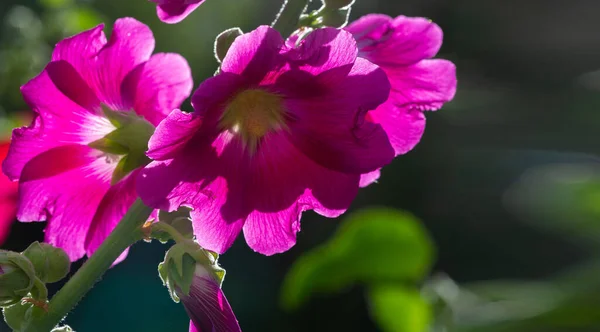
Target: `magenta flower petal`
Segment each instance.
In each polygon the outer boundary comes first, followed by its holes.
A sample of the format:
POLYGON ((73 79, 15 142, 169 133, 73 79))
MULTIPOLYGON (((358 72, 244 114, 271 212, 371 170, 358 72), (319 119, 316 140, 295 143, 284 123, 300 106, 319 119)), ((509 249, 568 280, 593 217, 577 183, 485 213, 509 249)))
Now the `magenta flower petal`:
POLYGON ((191 320, 190 325, 190 331, 207 332, 242 332, 232 309, 217 282, 208 276, 195 276, 190 289, 189 295, 179 294, 182 303, 191 320))
POLYGON ((184 19, 194 10, 204 2, 204 0, 150 0, 157 3, 157 15, 161 21, 170 24, 179 23, 184 19))
POLYGON ((98 152, 84 145, 64 145, 38 155, 26 164, 20 178, 20 195, 19 200, 25 203, 19 205, 17 216, 20 221, 35 221, 51 219, 46 229, 45 241, 64 249, 73 261, 82 257, 85 253, 84 242, 92 219, 96 211, 95 207, 99 205, 103 197, 110 187, 111 165, 107 165, 104 159, 97 158, 98 152), (77 222, 73 222, 73 216, 77 217, 77 222))
POLYGON ((191 71, 185 59, 181 56, 177 54, 165 53, 154 54, 148 61, 140 64, 129 73, 125 78, 122 85, 122 92, 125 105, 133 105, 133 108, 137 113, 156 126, 174 109, 178 107, 190 94, 193 86, 192 82, 191 71))
POLYGON ((334 99, 329 95, 325 95, 323 99, 309 99, 291 100, 287 102, 288 109, 293 110, 298 120, 291 125, 292 139, 295 145, 319 164, 342 172, 359 173, 364 173, 372 171, 390 162, 393 154, 386 134, 379 126, 367 121, 357 123, 355 119, 364 117, 367 110, 374 108, 387 99, 389 86, 385 74, 378 67, 363 59, 357 59, 346 80, 333 91, 334 99), (359 139, 361 144, 355 144, 359 139))
POLYGON ((416 64, 407 67, 387 68, 386 72, 392 85, 392 90, 390 94, 390 101, 397 105, 402 106, 410 107, 423 110, 436 110, 442 107, 444 103, 449 101, 454 97, 456 90, 456 69, 453 63, 446 60, 432 59, 430 60, 424 60, 416 64))
POLYGON ((425 116, 421 111, 416 109, 399 107, 395 106, 390 102, 386 102, 368 114, 369 120, 381 125, 386 132, 391 143, 395 151, 396 155, 404 154, 413 149, 420 141, 425 129, 425 125, 426 121, 425 116))
MULTIPOLYGON (((12 182, 7 176, 0 172, 0 245, 2 245, 8 236, 12 223, 16 219, 17 203, 17 190, 18 186, 16 182, 12 182)), ((0 143, 0 162, 2 162, 8 153, 9 143, 0 143)))
POLYGON ((175 110, 158 126, 149 146, 149 155, 157 160, 145 168, 138 179, 138 191, 145 203, 157 208, 174 210, 182 205, 191 207, 194 231, 199 244, 205 248, 221 253, 228 249, 242 229, 250 248, 267 255, 285 251, 295 244, 302 211, 311 210, 328 217, 338 216, 349 207, 358 190, 361 173, 375 171, 392 160, 394 151, 381 125, 365 119, 366 114, 388 98, 389 84, 384 72, 368 61, 356 58, 356 43, 349 33, 334 29, 316 30, 295 49, 285 45, 279 33, 268 27, 261 28, 237 38, 223 61, 221 73, 201 84, 192 99, 195 113, 190 115, 175 110))
POLYGON ((381 173, 380 169, 367 173, 361 175, 359 186, 362 188, 369 186, 371 184, 375 183, 380 178, 381 174, 381 173))
MULTIPOLYGON (((26 102, 37 114, 31 126, 15 129, 13 133, 10 151, 3 165, 3 170, 6 175, 13 180, 19 179, 22 170, 26 163, 39 154, 63 144, 86 144, 101 138, 114 128, 107 119, 100 116, 97 112, 86 109, 67 97, 59 90, 50 77, 48 70, 44 71, 22 87, 21 91, 26 102)), ((69 68, 67 65, 62 68, 69 68)))
POLYGON ((117 20, 114 25, 110 40, 107 42, 102 30, 103 26, 101 25, 89 31, 70 38, 58 44, 53 54, 52 61, 64 60, 70 63, 93 90, 101 101, 114 109, 124 110, 131 109, 133 105, 125 103, 121 94, 121 85, 126 75, 138 65, 148 60, 154 49, 154 39, 151 31, 147 26, 132 18, 123 18, 117 20), (92 44, 86 47, 86 43, 92 44))
POLYGON ((283 65, 283 59, 279 52, 285 41, 277 31, 267 26, 261 26, 250 33, 245 34, 237 37, 229 49, 227 55, 222 61, 221 70, 226 73, 241 75, 247 80, 254 83, 259 83, 269 71, 279 66, 283 65))
POLYGON ((135 183, 139 170, 136 170, 121 181, 109 188, 104 195, 98 206, 87 233, 84 244, 87 256, 91 256, 100 246, 103 242, 114 229, 122 218, 133 204, 137 197, 135 183))
POLYGON ((440 27, 426 18, 399 16, 395 18, 379 14, 370 14, 362 17, 345 28, 354 35, 359 45, 359 56, 364 57, 383 67, 397 65, 405 66, 413 64, 436 55, 442 44, 443 33, 440 27))

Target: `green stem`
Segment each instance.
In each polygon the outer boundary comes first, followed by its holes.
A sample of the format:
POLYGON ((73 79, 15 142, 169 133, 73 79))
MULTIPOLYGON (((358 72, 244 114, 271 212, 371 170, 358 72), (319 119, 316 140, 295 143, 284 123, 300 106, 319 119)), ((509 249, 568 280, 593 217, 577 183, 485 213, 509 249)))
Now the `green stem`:
POLYGON ((152 209, 146 206, 138 199, 129 210, 114 230, 96 251, 84 264, 68 282, 54 295, 49 304, 47 313, 38 318, 34 318, 23 332, 46 332, 54 328, 83 297, 93 286, 100 277, 105 273, 124 250, 143 237, 140 227, 145 223, 151 213, 152 209))
POLYGON ((162 222, 157 222, 152 224, 152 231, 160 231, 168 233, 176 243, 183 243, 188 241, 188 239, 183 236, 179 231, 170 225, 162 222))
POLYGON ((283 5, 275 20, 271 26, 275 29, 279 31, 284 38, 286 38, 292 34, 298 27, 298 24, 300 17, 304 12, 310 0, 285 0, 283 5))

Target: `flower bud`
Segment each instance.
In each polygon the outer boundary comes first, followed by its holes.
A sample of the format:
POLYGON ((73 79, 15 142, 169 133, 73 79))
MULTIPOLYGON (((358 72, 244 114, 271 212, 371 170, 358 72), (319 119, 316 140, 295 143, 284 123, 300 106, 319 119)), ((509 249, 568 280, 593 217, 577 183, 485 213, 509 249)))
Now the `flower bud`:
POLYGON ((217 263, 218 255, 203 249, 193 241, 176 244, 168 251, 163 262, 159 266, 159 273, 164 284, 168 287, 170 294, 174 301, 182 303, 191 320, 190 331, 208 331, 231 332, 241 331, 234 314, 223 293, 221 287, 225 272, 217 263))
POLYGON ((214 46, 214 53, 216 58, 219 63, 221 63, 225 57, 229 49, 237 37, 243 34, 242 30, 239 28, 232 28, 227 30, 226 30, 219 34, 216 38, 214 46))
POLYGON ((187 295, 182 293, 178 294, 190 319, 190 332, 198 331, 241 332, 240 327, 231 307, 228 302, 219 285, 219 281, 214 279, 210 271, 205 268, 202 264, 197 264, 189 292, 187 295))
MULTIPOLYGON (((161 223, 169 225, 179 232, 182 236, 188 239, 193 239, 193 229, 191 220, 189 214, 192 209, 185 207, 180 207, 177 211, 171 212, 167 212, 162 210, 159 212, 158 219, 161 223)), ((151 236, 153 238, 165 243, 171 239, 171 235, 167 232, 159 229, 160 230, 153 230, 151 236)))
POLYGON ((24 256, 15 252, 0 250, 0 307, 4 307, 12 305, 18 302, 29 293, 34 286, 34 282, 36 278, 34 268, 31 262, 24 256))
POLYGON ((70 270, 70 260, 67 254, 62 249, 54 247, 47 243, 40 243, 36 241, 29 246, 22 254, 30 260, 34 267, 36 276, 44 283, 51 283, 56 282, 64 278, 70 270))
POLYGON ((352 5, 355 1, 356 0, 322 0, 324 6, 331 9, 338 9, 347 7, 352 5))
POLYGON ((32 304, 28 303, 17 303, 3 309, 3 313, 4 319, 7 325, 15 331, 20 331, 24 329, 26 322, 30 319, 32 311, 32 304))
POLYGON ((337 28, 341 28, 347 25, 350 12, 350 8, 344 8, 346 9, 329 10, 324 12, 322 18, 321 24, 325 26, 335 27, 337 28))

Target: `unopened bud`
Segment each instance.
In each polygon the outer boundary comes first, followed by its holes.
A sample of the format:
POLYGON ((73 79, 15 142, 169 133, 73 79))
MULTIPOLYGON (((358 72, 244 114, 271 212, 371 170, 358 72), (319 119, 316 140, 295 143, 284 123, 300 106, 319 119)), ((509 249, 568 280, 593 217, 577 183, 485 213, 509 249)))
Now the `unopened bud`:
POLYGON ((339 9, 328 11, 330 10, 324 12, 322 18, 321 25, 328 26, 337 28, 341 28, 347 25, 350 12, 350 8, 343 9, 339 9))
POLYGON ((26 322, 29 322, 32 312, 32 304, 28 303, 17 303, 3 309, 4 319, 8 326, 14 330, 12 331, 19 331, 24 330, 26 322))
POLYGON ((34 267, 36 276, 44 283, 51 283, 56 282, 64 278, 70 270, 70 260, 67 254, 61 249, 53 246, 47 243, 40 243, 36 241, 29 246, 22 254, 28 258, 34 267))
POLYGON ((219 34, 216 38, 214 46, 214 53, 216 58, 219 63, 221 63, 225 57, 229 49, 237 37, 238 37, 244 33, 240 28, 232 28, 224 31, 219 34))
POLYGON ((241 332, 241 329, 233 311, 221 289, 220 285, 220 281, 215 279, 211 271, 201 264, 197 264, 195 269, 193 278, 189 292, 186 294, 177 292, 191 321, 190 331, 206 331, 241 332))
POLYGON ((32 290, 36 278, 34 268, 31 262, 24 256, 15 252, 0 250, 0 307, 4 307, 12 305, 19 302, 24 297, 32 290))

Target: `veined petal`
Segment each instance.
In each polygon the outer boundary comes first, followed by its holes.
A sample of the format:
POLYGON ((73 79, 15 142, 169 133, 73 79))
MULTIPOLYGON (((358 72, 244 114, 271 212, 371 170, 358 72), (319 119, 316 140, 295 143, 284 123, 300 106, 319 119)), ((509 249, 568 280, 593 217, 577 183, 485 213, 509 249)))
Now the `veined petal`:
POLYGON ((190 331, 209 332, 241 332, 239 325, 231 307, 222 291, 216 281, 208 276, 195 276, 191 286, 189 295, 179 295, 186 311, 191 320, 190 327, 190 331))
POLYGON ((151 31, 147 26, 132 18, 117 19, 114 25, 110 40, 106 42, 106 37, 102 31, 103 25, 60 42, 53 53, 53 60, 64 60, 70 63, 95 93, 100 101, 115 110, 130 110, 134 105, 127 104, 121 97, 121 85, 126 75, 138 65, 148 60, 154 48, 154 38, 151 31))
POLYGON ((417 109, 413 109, 404 107, 396 107, 390 102, 386 102, 374 110, 369 112, 367 117, 368 121, 380 124, 387 135, 394 150, 396 155, 404 154, 413 149, 419 142, 424 132, 426 120, 423 112, 417 109))
MULTIPOLYGON (((135 182, 138 174, 140 170, 136 170, 120 181, 108 189, 99 204, 94 215, 85 239, 85 249, 88 257, 92 255, 100 246, 121 220, 129 209, 133 204, 138 196, 136 191, 135 182)), ((121 261, 125 258, 126 254, 119 256, 115 264, 121 261)))
POLYGON ((147 61, 138 65, 126 76, 121 87, 124 100, 124 104, 133 105, 134 111, 156 126, 173 110, 179 107, 184 100, 189 97, 193 84, 190 68, 186 60, 181 55, 170 53, 159 53, 154 55, 147 61))
POLYGON ((381 126, 364 120, 367 110, 374 108, 386 100, 389 90, 388 82, 384 72, 376 66, 365 60, 358 58, 349 76, 330 94, 326 98, 314 99, 297 99, 287 101, 287 106, 296 120, 290 124, 293 143, 308 156, 324 167, 341 172, 360 174, 373 171, 391 162, 393 155, 393 151, 386 135, 381 126))
POLYGON ((45 240, 50 243, 65 250, 73 262, 85 254, 84 242, 92 220, 101 201, 110 187, 111 174, 117 162, 109 158, 100 156, 98 152, 84 145, 64 145, 40 154, 27 163, 20 178, 19 197, 20 203, 17 216, 20 221, 48 221, 45 240))
POLYGON ((26 102, 36 114, 31 126, 13 130, 12 143, 7 157, 3 164, 3 172, 13 180, 19 179, 22 170, 26 163, 37 155, 64 144, 87 144, 101 138, 115 128, 107 119, 93 111, 87 110, 63 94, 57 87, 52 80, 49 73, 45 70, 39 75, 20 88, 26 102))
POLYGON ((243 76, 249 83, 257 83, 261 81, 268 72, 284 64, 280 51, 284 44, 284 40, 276 30, 267 26, 261 26, 255 30, 237 37, 229 49, 221 65, 221 70, 225 73, 235 74, 243 76))
POLYGON ((365 15, 345 28, 345 29, 353 34, 359 44, 359 55, 368 59, 374 63, 383 67, 390 66, 404 66, 413 64, 436 55, 442 44, 443 32, 439 26, 427 18, 399 16, 395 18, 379 14, 365 15))
POLYGON ((422 110, 436 110, 442 107, 444 103, 450 101, 455 95, 457 82, 456 77, 456 67, 452 62, 445 60, 435 59, 421 61, 413 65, 405 67, 384 68, 392 87, 390 95, 390 100, 394 105, 422 110))

